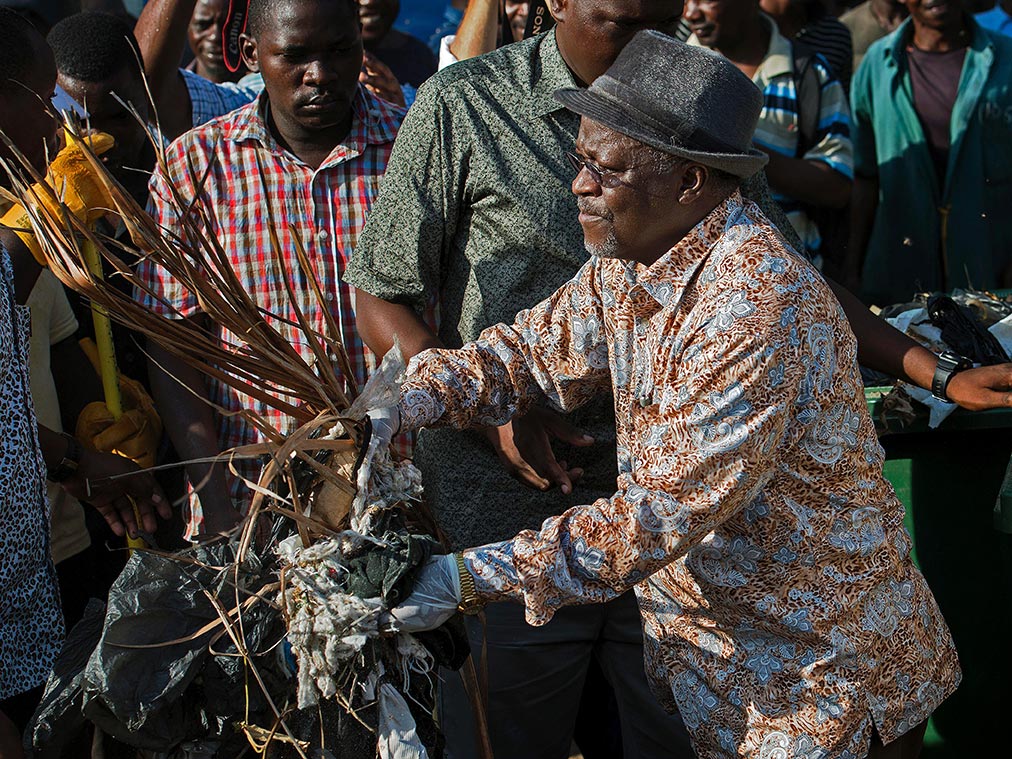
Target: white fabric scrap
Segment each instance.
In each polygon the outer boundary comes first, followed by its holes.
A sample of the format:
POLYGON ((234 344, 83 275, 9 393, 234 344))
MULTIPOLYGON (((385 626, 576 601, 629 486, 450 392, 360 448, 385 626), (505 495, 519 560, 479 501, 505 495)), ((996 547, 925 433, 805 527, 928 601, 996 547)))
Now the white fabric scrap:
POLYGON ((379 707, 378 740, 377 746, 380 759, 427 759, 427 752, 417 734, 415 722, 404 697, 389 683, 382 683, 380 687, 379 707))

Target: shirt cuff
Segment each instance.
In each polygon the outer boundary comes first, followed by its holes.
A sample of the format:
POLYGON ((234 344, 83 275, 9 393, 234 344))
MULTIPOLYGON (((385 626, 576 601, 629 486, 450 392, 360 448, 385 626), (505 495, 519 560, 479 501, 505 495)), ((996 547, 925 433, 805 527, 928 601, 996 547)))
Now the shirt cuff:
POLYGON ((459 62, 450 50, 450 46, 455 39, 456 35, 448 35, 441 38, 438 59, 438 70, 441 70, 453 64, 459 62))
POLYGON ((474 580, 477 593, 485 601, 492 602, 510 599, 523 601, 519 580, 512 562, 513 548, 512 541, 501 541, 461 552, 464 563, 474 580))

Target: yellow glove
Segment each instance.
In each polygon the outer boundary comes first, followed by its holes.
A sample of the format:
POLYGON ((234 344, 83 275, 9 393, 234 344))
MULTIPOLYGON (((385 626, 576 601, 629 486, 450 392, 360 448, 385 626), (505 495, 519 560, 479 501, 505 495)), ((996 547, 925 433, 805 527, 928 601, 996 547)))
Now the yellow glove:
MULTIPOLYGON (((75 217, 90 224, 109 213, 108 209, 115 209, 116 205, 106 186, 91 165, 78 139, 67 132, 67 146, 59 152, 49 167, 45 182, 75 217)), ((32 230, 31 216, 22 204, 14 204, 0 220, 0 224, 13 229, 41 266, 48 267, 48 262, 32 230)), ((29 188, 33 198, 57 218, 63 218, 59 206, 47 191, 37 183, 29 188)), ((96 133, 85 138, 94 153, 100 155, 114 146, 114 139, 108 134, 96 133)))
MULTIPOLYGON (((115 419, 104 402, 93 402, 84 407, 77 420, 75 437, 84 445, 93 450, 115 453, 127 457, 143 468, 154 466, 163 428, 162 422, 149 395, 140 383, 120 374, 119 379, 124 411, 119 420, 115 419)), ((86 339, 80 341, 82 348, 95 366, 97 362, 97 350, 93 341, 86 339)))

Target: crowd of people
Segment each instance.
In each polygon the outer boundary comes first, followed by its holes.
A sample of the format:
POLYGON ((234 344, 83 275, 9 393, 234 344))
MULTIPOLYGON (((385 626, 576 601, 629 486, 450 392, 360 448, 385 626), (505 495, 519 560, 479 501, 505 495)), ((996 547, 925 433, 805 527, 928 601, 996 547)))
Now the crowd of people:
MULTIPOLYGON (((294 313, 347 349, 350 385, 361 386, 395 344, 412 363, 399 407, 372 410, 373 428, 422 470, 427 500, 456 553, 433 558, 418 575, 417 593, 391 612, 401 629, 428 630, 462 609, 473 651, 486 655, 489 738, 498 759, 567 758, 574 735, 585 757, 916 757, 928 716, 960 683, 959 663, 944 620, 917 568, 864 401, 858 362, 972 410, 1012 405, 1012 365, 972 368, 961 357, 937 356, 873 315, 868 306, 910 302, 918 292, 1012 288, 1012 36, 1012 2, 985 8, 969 0, 605 0, 401 2, 397 0, 249 0, 235 62, 226 53, 232 0, 2 0, 0 19, 0 157, 22 156, 62 194, 69 211, 114 238, 129 232, 105 212, 115 204, 54 111, 78 113, 108 169, 169 237, 184 245, 195 205, 246 292, 307 363, 318 359, 294 313), (307 259, 324 299, 297 273, 307 259)), ((52 276, 25 209, 7 192, 0 199, 0 387, 0 759, 23 756, 23 737, 65 634, 122 568, 124 536, 156 535, 166 547, 228 534, 244 518, 260 461, 221 462, 222 451, 263 441, 250 411, 287 436, 295 421, 121 325, 113 333, 126 414, 110 413, 95 363, 90 308, 52 276)), ((188 285, 145 258, 128 293, 154 313, 214 331, 230 346, 244 337, 218 328, 188 285)), ((476 729, 460 679, 444 674, 438 711, 451 758, 472 757, 476 729)))

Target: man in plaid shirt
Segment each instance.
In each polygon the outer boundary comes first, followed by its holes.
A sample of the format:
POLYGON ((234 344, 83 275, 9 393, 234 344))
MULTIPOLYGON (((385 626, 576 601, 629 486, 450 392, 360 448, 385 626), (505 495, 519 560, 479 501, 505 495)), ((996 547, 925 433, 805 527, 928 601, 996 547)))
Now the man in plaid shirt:
MULTIPOLYGON (((262 72, 266 91, 253 103, 181 136, 167 151, 167 165, 152 176, 150 213, 172 235, 182 235, 182 225, 168 186, 170 182, 187 200, 198 197, 213 228, 208 231, 221 241, 245 287, 308 361, 313 355, 302 334, 291 326, 296 319, 269 236, 266 207, 269 203, 288 272, 300 272, 294 239, 302 242, 325 294, 326 307, 341 327, 340 339, 349 352, 357 383, 362 384, 375 363, 354 326, 354 293, 341 279, 377 191, 404 111, 374 97, 357 83, 363 52, 355 1, 289 0, 251 0, 246 33, 242 39, 243 57, 250 70, 262 72), (207 178, 199 195, 196 190, 206 172, 207 178)), ((172 441, 184 460, 202 459, 238 445, 260 442, 262 433, 236 412, 247 409, 269 420, 281 433, 291 433, 294 421, 258 401, 207 378, 153 345, 152 389, 159 407, 174 410, 164 418, 172 441), (227 413, 215 413, 208 401, 227 413)), ((258 462, 234 462, 239 477, 231 476, 224 465, 189 465, 190 483, 202 485, 191 501, 186 536, 210 535, 233 527, 250 499, 242 478, 257 481, 258 462)), ((163 270, 145 262, 137 272, 158 297, 136 294, 148 308, 172 318, 205 319, 194 296, 163 270)), ((317 331, 327 333, 325 315, 307 281, 295 274, 291 281, 299 307, 317 331)), ((221 340, 241 347, 242 337, 222 330, 221 340)))

